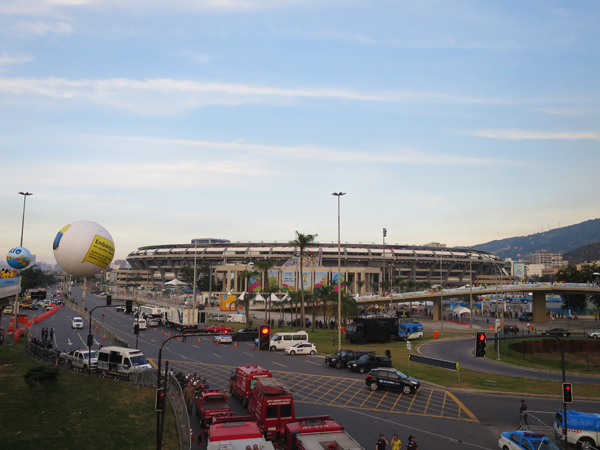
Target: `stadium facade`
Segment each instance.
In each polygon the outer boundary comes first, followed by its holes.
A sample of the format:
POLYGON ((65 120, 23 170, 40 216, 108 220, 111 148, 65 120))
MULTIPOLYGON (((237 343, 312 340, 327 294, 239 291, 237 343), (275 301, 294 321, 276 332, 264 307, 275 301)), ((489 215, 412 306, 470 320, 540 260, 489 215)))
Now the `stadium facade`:
MULTIPOLYGON (((246 290, 251 291, 260 289, 260 275, 246 282, 241 274, 245 271, 252 271, 254 262, 265 259, 274 259, 278 264, 267 274, 271 285, 278 285, 283 292, 300 288, 300 265, 299 250, 288 243, 264 242, 232 243, 226 239, 194 239, 190 244, 154 245, 142 247, 128 255, 127 261, 133 269, 148 271, 155 284, 163 284, 176 278, 181 267, 193 267, 196 258, 198 266, 209 264, 212 269, 214 291, 218 292, 238 294, 246 290)), ((501 259, 489 252, 473 249, 454 249, 437 246, 424 246, 347 244, 341 244, 341 282, 348 280, 350 292, 364 295, 375 290, 373 284, 382 281, 384 269, 387 281, 398 277, 409 280, 426 281, 434 285, 463 285, 472 279, 474 283, 496 280, 502 277, 508 278, 501 259)), ((337 285, 338 272, 338 243, 316 243, 305 251, 303 262, 304 285, 306 290, 325 284, 337 285)))

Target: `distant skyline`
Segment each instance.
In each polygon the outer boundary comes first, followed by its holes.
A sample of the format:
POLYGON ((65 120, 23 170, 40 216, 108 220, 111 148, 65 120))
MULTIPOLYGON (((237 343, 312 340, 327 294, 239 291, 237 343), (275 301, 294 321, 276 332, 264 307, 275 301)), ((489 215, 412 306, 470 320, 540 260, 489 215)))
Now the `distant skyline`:
POLYGON ((0 0, 0 149, 3 184, 0 190, 0 249, 5 253, 19 244, 23 199, 17 192, 28 191, 24 244, 41 261, 53 264, 52 242, 60 227, 77 220, 97 221, 113 235, 117 260, 143 245, 188 243, 195 238, 210 237, 241 241, 291 241, 297 231, 318 235, 319 242, 337 242, 337 199, 330 193, 341 191, 341 242, 382 243, 382 228, 388 228, 387 244, 425 244, 431 242, 468 246, 570 225, 597 218, 600 157, 600 10, 599 2, 513 1, 498 3, 473 0, 442 1, 266 0, 169 0, 0 0))

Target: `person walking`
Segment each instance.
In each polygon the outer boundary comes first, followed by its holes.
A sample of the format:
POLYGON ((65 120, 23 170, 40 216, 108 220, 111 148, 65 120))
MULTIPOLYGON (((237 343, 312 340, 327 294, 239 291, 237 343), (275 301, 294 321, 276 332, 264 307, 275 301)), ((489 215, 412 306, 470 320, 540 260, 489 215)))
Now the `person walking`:
POLYGON ((519 412, 520 410, 520 427, 527 426, 528 426, 528 417, 527 412, 528 408, 523 398, 521 401, 519 412))
POLYGON ((401 444, 401 440, 399 439, 397 434, 394 434, 392 440, 390 444, 391 446, 391 450, 400 450, 401 444))
POLYGON ((52 328, 50 328, 49 335, 51 341, 53 339, 54 329, 52 328))
POLYGON ((408 441, 406 445, 406 450, 418 450, 418 445, 415 440, 415 437, 412 435, 410 435, 408 439, 408 441))
POLYGON ((336 334, 337 333, 333 333, 331 338, 332 342, 332 346, 335 346, 336 334))
POLYGON ((386 357, 392 358, 391 357, 391 351, 389 347, 387 347, 384 353, 386 357))
POLYGON ((388 446, 389 444, 385 437, 383 433, 381 433, 378 440, 376 442, 376 450, 385 450, 387 444, 388 446))
POLYGON ((189 384, 185 387, 184 392, 184 398, 186 406, 188 413, 192 412, 193 403, 195 395, 195 390, 193 386, 189 384))

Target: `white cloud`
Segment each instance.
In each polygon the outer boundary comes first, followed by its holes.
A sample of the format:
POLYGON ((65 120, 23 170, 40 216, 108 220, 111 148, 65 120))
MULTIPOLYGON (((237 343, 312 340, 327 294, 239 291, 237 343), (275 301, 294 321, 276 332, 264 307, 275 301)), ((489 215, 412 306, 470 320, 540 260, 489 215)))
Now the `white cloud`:
POLYGON ((68 23, 64 22, 59 22, 54 24, 50 24, 39 21, 35 22, 17 22, 14 27, 16 31, 25 34, 32 34, 44 36, 44 35, 53 33, 62 34, 69 34, 73 32, 73 28, 68 23))
POLYGON ((185 50, 177 53, 178 56, 189 58, 192 62, 197 63, 205 63, 212 60, 213 58, 207 55, 195 53, 195 52, 185 50))
POLYGON ((6 53, 2 53, 0 56, 0 66, 5 65, 14 64, 18 64, 28 62, 33 60, 33 58, 25 55, 11 55, 6 53))
POLYGON ((579 115, 588 114, 593 112, 593 110, 585 109, 579 110, 561 109, 551 108, 547 108, 545 109, 540 109, 539 111, 547 114, 554 115, 579 115))
POLYGON ((543 132, 523 130, 482 130, 469 133, 471 135, 496 139, 517 140, 526 140, 530 139, 543 140, 595 140, 600 139, 600 132, 590 131, 592 132, 543 132))

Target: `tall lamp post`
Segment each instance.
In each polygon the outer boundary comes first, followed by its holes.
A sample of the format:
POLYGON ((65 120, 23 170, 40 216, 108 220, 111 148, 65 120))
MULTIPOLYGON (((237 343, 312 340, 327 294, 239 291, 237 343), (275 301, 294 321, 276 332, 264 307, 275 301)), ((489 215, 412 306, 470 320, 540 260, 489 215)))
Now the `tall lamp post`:
MULTIPOLYGON (((385 228, 383 228, 383 253, 383 280, 385 283, 386 279, 386 274, 385 255, 385 238, 387 234, 387 229, 385 228)), ((383 287, 382 289, 382 297, 383 295, 383 287)))
POLYGON ((474 247, 470 247, 469 250, 469 264, 470 286, 470 329, 472 329, 473 325, 473 308, 472 289, 472 281, 473 283, 472 276, 472 248, 474 247))
POLYGON ((338 351, 341 350, 341 336, 342 332, 341 327, 341 249, 340 226, 340 197, 347 194, 342 192, 335 193, 335 192, 331 194, 337 197, 338 203, 338 281, 337 285, 338 287, 338 351))
POLYGON ((19 192, 17 193, 24 196, 23 212, 22 217, 22 225, 20 243, 21 248, 23 244, 23 240, 24 222, 25 212, 26 200, 27 196, 33 195, 33 193, 25 192, 19 192))

